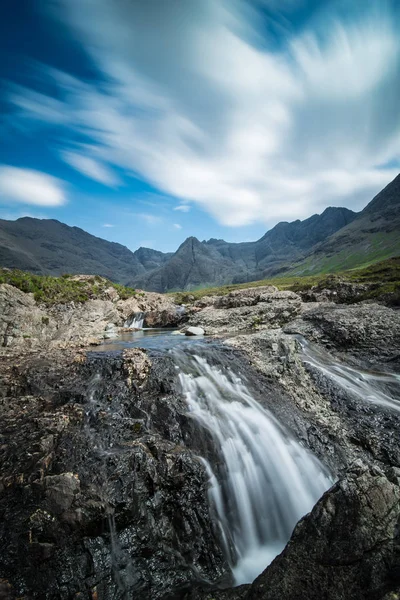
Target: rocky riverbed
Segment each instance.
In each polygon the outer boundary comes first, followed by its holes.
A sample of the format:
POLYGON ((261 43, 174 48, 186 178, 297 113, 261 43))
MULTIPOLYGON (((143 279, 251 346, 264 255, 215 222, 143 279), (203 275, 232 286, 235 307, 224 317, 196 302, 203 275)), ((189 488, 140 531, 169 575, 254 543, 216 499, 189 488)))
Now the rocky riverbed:
POLYGON ((4 284, 0 290, 1 319, 0 426, 1 477, 0 482, 0 598, 55 598, 226 599, 347 599, 394 600, 400 592, 400 408, 400 384, 395 374, 400 365, 400 311, 375 303, 331 303, 332 294, 325 294, 326 301, 304 302, 299 295, 269 286, 238 291, 222 297, 205 297, 181 311, 168 297, 153 294, 123 301, 117 297, 92 300, 80 306, 55 306, 50 309, 37 304, 31 296, 4 284), (337 482, 316 503, 315 508, 298 523, 286 548, 252 584, 236 587, 209 494, 209 475, 204 461, 218 466, 220 458, 210 433, 200 428, 190 414, 177 374, 179 365, 173 351, 133 348, 97 353, 87 345, 96 344, 115 326, 115 336, 133 314, 144 312, 149 325, 196 326, 205 330, 204 352, 210 365, 239 376, 256 401, 303 447, 309 449, 337 482), (377 394, 392 399, 394 406, 379 403, 355 385, 346 385, 338 375, 347 367, 377 394))

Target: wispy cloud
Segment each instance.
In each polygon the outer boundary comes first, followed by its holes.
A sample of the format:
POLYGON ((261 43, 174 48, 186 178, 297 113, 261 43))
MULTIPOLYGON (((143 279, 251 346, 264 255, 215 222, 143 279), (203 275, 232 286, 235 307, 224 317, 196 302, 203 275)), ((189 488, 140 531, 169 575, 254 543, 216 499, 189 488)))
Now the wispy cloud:
POLYGON ((102 226, 102 227, 107 228, 112 228, 115 226, 112 224, 108 223, 104 223, 102 226))
POLYGON ((173 227, 178 230, 181 230, 182 228, 183 227, 179 224, 175 223, 174 225, 173 223, 173 227))
MULTIPOLYGON (((319 3, 319 14, 297 34, 282 33, 279 48, 259 45, 256 12, 247 10, 248 4, 239 0, 188 0, 182 4, 157 0, 123 3, 117 11, 113 0, 58 0, 61 18, 68 21, 102 74, 102 84, 84 82, 54 71, 51 78, 58 83, 66 131, 82 132, 96 149, 96 161, 116 166, 153 184, 164 193, 183 202, 175 208, 184 212, 185 201, 195 202, 225 225, 237 226, 262 221, 270 224, 278 220, 304 217, 331 204, 354 206, 366 202, 397 173, 400 154, 400 121, 399 114, 400 60, 399 15, 392 3, 382 1, 357 4, 358 8, 346 14, 335 11, 336 2, 319 3), (381 165, 395 162, 393 169, 382 169, 381 165)), ((21 89, 10 98, 21 117, 44 121, 43 99, 21 89)), ((53 123, 61 102, 49 97, 44 102, 53 123)), ((276 9, 277 0, 261 0, 276 9)), ((297 3, 287 0, 285 12, 297 3)), ((157 218, 150 214, 148 223, 157 218)))
POLYGON ((144 221, 149 225, 155 225, 159 224, 163 221, 162 217, 149 213, 132 213, 133 215, 139 219, 144 221))
POLYGON ((182 204, 175 207, 174 208, 175 211, 179 211, 184 212, 186 213, 190 211, 190 206, 187 204, 182 204))
POLYGON ((47 174, 32 170, 19 168, 6 165, 0 165, 0 200, 8 202, 15 202, 33 205, 54 207, 63 205, 66 201, 66 197, 63 182, 60 180, 47 174))
POLYGON ((112 171, 112 170, 98 160, 75 151, 65 150, 61 152, 62 159, 73 168, 87 177, 110 187, 117 187, 120 183, 118 178, 112 171))

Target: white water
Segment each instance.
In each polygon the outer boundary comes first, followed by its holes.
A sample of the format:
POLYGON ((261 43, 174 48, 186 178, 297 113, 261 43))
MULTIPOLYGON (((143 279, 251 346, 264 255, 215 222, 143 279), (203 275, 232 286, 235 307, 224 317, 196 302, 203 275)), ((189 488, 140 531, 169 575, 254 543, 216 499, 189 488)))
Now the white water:
POLYGON ((315 346, 303 338, 299 337, 299 341, 303 351, 303 360, 321 372, 328 378, 334 381, 338 386, 355 395, 362 400, 386 407, 396 411, 400 411, 400 375, 387 373, 376 372, 357 369, 336 359, 323 349, 315 346), (397 395, 392 398, 393 390, 397 390, 397 395))
POLYGON ((143 329, 144 319, 144 313, 142 312, 137 312, 139 313, 135 313, 128 318, 125 323, 125 327, 128 328, 139 329, 143 329))
POLYGON ((324 491, 331 486, 332 481, 323 467, 315 457, 291 437, 280 425, 273 416, 256 401, 242 382, 230 372, 223 373, 200 356, 192 356, 188 365, 183 364, 179 377, 191 414, 212 436, 221 457, 215 469, 204 460, 210 479, 210 497, 215 510, 226 552, 237 584, 252 582, 285 546, 297 521, 311 509, 324 491))

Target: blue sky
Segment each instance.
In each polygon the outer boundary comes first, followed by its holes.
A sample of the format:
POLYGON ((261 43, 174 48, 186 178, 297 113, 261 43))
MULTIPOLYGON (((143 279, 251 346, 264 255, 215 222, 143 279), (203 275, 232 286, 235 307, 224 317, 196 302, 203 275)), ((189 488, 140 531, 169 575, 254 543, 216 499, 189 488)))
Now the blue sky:
POLYGON ((172 252, 190 234, 202 239, 213 237, 234 241, 255 240, 278 221, 303 219, 331 205, 360 209, 400 171, 400 3, 382 0, 169 0, 3 0, 0 24, 0 218, 14 219, 24 215, 57 219, 113 241, 121 242, 133 250, 142 245, 172 252))

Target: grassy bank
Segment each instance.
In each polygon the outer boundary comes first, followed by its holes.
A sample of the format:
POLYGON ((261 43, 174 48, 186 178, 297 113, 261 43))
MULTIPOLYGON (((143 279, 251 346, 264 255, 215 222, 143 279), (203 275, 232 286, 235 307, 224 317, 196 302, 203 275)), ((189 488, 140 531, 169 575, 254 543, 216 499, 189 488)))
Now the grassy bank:
POLYGON ((80 277, 66 274, 60 277, 48 276, 40 276, 18 270, 0 269, 0 283, 6 283, 15 287, 24 292, 33 293, 35 300, 49 305, 53 304, 73 302, 83 303, 93 298, 101 297, 107 288, 113 287, 122 299, 128 298, 137 294, 136 290, 112 282, 100 276, 86 276, 80 277))
POLYGON ((180 292, 172 294, 178 303, 189 303, 208 295, 224 295, 235 290, 270 285, 274 285, 280 290, 290 290, 296 292, 309 289, 314 286, 330 287, 339 281, 374 284, 373 288, 366 293, 365 299, 377 297, 381 295, 400 291, 400 257, 395 257, 365 267, 338 272, 334 274, 325 274, 302 276, 288 276, 276 277, 252 282, 209 288, 205 288, 188 292, 180 292))

